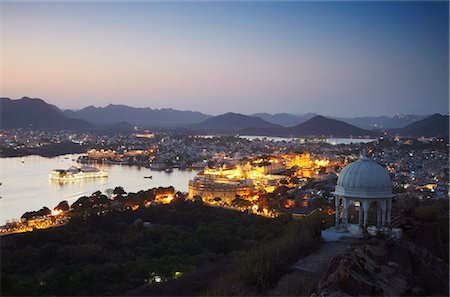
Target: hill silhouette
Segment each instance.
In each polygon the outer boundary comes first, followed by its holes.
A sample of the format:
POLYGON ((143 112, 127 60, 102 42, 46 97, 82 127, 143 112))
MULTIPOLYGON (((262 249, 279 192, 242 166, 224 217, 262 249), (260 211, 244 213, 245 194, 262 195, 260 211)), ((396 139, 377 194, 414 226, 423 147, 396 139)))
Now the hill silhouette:
POLYGON ((0 127, 4 129, 21 128, 50 129, 72 129, 76 130, 81 129, 92 128, 93 125, 85 121, 78 119, 70 119, 63 115, 60 109, 53 105, 47 103, 41 99, 23 97, 23 98, 15 100, 8 98, 0 98, 0 127))
POLYGON ((354 126, 345 122, 333 119, 318 115, 311 119, 305 122, 290 128, 289 129, 293 135, 298 136, 322 136, 345 137, 350 137, 371 136, 375 136, 376 133, 354 126))
POLYGON ((122 105, 117 105, 109 104, 108 106, 100 107, 89 106, 78 111, 68 110, 64 111, 65 116, 72 118, 82 119, 91 123, 101 125, 116 124, 122 122, 127 122, 133 125, 139 125, 145 127, 173 127, 188 124, 198 123, 208 118, 209 116, 199 112, 187 111, 182 111, 171 109, 165 109, 139 108, 122 105))
POLYGON ((299 137, 357 137, 368 136, 373 137, 377 135, 375 132, 359 128, 344 122, 318 115, 302 123, 292 127, 280 127, 264 129, 258 128, 259 129, 252 128, 246 129, 241 133, 247 135, 270 136, 299 137))
POLYGON ((449 138, 449 116, 436 113, 424 119, 415 122, 403 128, 391 130, 390 132, 405 136, 411 136, 418 137, 422 136, 429 137, 442 137, 449 138))
POLYGON ((299 114, 285 113, 277 113, 273 114, 267 113, 255 113, 257 114, 253 114, 250 116, 258 117, 268 122, 286 127, 291 127, 295 125, 297 125, 306 121, 312 118, 318 114, 312 113, 299 114))
POLYGON ((221 132, 238 132, 246 128, 265 129, 283 128, 281 126, 274 124, 268 122, 260 118, 236 113, 229 112, 224 114, 217 116, 209 118, 198 124, 192 126, 193 129, 202 131, 221 132))

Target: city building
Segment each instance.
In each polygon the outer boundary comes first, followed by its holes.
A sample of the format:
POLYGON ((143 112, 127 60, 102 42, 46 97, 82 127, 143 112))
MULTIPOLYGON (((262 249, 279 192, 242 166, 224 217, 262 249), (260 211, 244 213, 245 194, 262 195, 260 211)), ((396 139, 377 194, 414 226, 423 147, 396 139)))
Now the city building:
POLYGON ((224 202, 229 204, 237 195, 244 196, 250 195, 254 189, 253 183, 251 179, 230 179, 225 177, 221 177, 209 175, 199 175, 189 181, 189 198, 193 199, 196 196, 200 196, 206 202, 212 202, 214 199, 219 198, 224 202))

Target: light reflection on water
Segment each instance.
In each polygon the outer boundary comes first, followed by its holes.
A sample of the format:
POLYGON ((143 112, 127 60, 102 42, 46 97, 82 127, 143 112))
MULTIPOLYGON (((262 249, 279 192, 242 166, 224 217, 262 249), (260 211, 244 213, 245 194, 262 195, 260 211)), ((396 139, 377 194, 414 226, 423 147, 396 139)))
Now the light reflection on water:
POLYGON ((360 138, 362 139, 356 138, 329 138, 325 140, 327 143, 335 145, 340 144, 353 144, 364 143, 368 143, 378 140, 376 139, 368 139, 360 138))
POLYGON ((0 158, 0 197, 0 224, 4 224, 6 220, 17 219, 26 211, 37 210, 45 206, 53 209, 60 201, 67 200, 70 204, 83 195, 88 195, 98 190, 102 191, 122 185, 126 191, 134 192, 160 186, 173 186, 179 191, 188 191, 188 180, 194 177, 198 171, 185 171, 175 170, 171 173, 152 171, 146 168, 134 166, 108 165, 94 165, 100 168, 106 168, 109 172, 109 178, 90 179, 62 182, 50 180, 48 176, 52 169, 66 169, 72 165, 79 166, 75 161, 80 155, 73 154, 51 158, 45 158, 37 156, 30 156, 22 158, 0 158), (152 179, 143 179, 151 174, 152 179))
MULTIPOLYGON (((348 144, 367 143, 371 142, 376 141, 376 139, 354 138, 329 138, 321 139, 317 138, 319 139, 308 139, 308 142, 314 143, 315 142, 324 142, 326 143, 335 145, 340 144, 348 144)), ((251 136, 241 135, 240 138, 251 140, 259 139, 260 140, 265 139, 265 140, 277 142, 282 141, 290 142, 291 141, 296 141, 305 140, 305 138, 293 138, 279 137, 257 136, 251 136)))

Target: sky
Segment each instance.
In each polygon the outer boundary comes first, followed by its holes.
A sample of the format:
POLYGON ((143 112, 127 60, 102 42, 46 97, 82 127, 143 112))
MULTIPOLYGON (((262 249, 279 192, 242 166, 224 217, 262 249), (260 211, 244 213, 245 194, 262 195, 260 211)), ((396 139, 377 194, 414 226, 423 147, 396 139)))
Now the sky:
POLYGON ((375 115, 449 113, 449 8, 447 2, 324 1, 320 2, 188 2, 119 2, 39 2, 0 2, 0 31, 1 59, 0 96, 14 98, 28 97, 40 98, 61 108, 80 108, 90 105, 124 104, 137 107, 168 108, 199 111, 214 115, 231 111, 247 114, 262 112, 316 113, 335 116, 362 116, 375 115))

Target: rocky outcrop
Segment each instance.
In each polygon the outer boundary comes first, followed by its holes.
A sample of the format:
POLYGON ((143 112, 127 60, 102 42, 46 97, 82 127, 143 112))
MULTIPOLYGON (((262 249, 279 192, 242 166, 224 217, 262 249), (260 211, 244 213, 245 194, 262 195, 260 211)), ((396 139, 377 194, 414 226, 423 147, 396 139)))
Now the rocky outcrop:
POLYGON ((373 239, 359 246, 352 251, 335 257, 330 262, 313 296, 415 296, 448 295, 449 290, 448 277, 448 264, 425 249, 406 241, 395 241, 391 239, 373 239))
POLYGON ((403 217, 397 220, 393 226, 397 228, 401 228, 403 231, 403 239, 411 242, 420 247, 425 248, 436 256, 442 258, 444 257, 444 249, 442 243, 439 226, 438 222, 426 222, 418 221, 410 217, 403 217))

